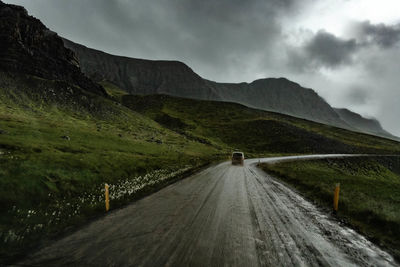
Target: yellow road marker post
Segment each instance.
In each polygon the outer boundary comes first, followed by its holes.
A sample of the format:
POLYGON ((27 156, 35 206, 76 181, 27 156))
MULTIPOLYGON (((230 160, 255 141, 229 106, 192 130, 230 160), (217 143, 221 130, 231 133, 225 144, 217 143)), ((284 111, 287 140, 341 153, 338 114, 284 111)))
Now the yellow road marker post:
POLYGON ((109 209, 109 185, 107 184, 105 184, 105 208, 107 212, 109 209))
POLYGON ((335 212, 339 211, 338 210, 339 195, 340 189, 340 183, 337 183, 334 191, 334 200, 333 207, 335 212))

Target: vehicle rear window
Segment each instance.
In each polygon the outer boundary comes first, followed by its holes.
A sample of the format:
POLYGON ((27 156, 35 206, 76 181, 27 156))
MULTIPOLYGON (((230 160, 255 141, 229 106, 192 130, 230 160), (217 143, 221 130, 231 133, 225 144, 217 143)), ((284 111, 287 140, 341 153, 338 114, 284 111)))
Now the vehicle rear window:
POLYGON ((233 156, 236 157, 241 157, 244 155, 241 153, 233 153, 233 156))

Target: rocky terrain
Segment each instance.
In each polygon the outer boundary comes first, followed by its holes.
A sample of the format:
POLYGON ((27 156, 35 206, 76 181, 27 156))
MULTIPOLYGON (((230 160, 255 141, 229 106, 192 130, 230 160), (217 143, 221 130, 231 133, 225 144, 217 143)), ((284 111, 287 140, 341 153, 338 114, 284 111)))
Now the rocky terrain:
POLYGON ((50 30, 37 19, 29 15, 23 7, 6 4, 0 1, 0 70, 7 72, 15 72, 27 74, 47 79, 56 80, 63 80, 75 85, 77 85, 86 90, 101 95, 106 95, 103 88, 86 77, 80 70, 79 64, 77 59, 72 51, 64 47, 62 39, 54 32, 50 30))

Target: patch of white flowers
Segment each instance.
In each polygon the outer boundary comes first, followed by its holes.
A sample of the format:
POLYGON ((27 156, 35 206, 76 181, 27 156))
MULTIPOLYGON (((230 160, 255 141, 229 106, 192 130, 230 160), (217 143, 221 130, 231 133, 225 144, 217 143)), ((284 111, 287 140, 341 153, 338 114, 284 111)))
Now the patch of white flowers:
POLYGON ((156 185, 166 180, 169 180, 189 170, 192 166, 186 166, 178 170, 172 172, 166 169, 162 169, 153 171, 143 176, 138 176, 132 179, 132 178, 121 180, 115 184, 109 184, 109 192, 110 200, 116 200, 131 196, 132 195, 146 187, 156 185))
MULTIPOLYGON (((14 206, 9 211, 19 222, 19 230, 15 229, 0 232, 0 241, 5 242, 2 244, 22 241, 28 235, 35 233, 39 233, 47 227, 65 222, 72 218, 82 214, 82 208, 91 209, 104 205, 105 196, 104 195, 105 190, 103 186, 102 189, 93 190, 93 192, 86 192, 79 196, 73 199, 65 197, 61 198, 48 194, 49 204, 42 208, 39 206, 37 210, 33 209, 21 209, 14 206)), ((143 176, 138 176, 121 180, 114 184, 109 184, 109 191, 110 201, 128 199, 145 188, 150 186, 154 186, 164 181, 169 180, 182 174, 193 167, 188 165, 180 169, 172 171, 167 169, 161 169, 150 172, 143 176)))

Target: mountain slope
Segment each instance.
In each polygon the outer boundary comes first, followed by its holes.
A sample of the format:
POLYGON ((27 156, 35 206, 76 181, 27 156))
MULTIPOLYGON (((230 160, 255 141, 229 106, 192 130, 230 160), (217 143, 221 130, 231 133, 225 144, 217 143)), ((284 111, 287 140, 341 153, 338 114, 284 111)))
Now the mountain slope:
POLYGON ((205 80, 204 80, 183 63, 176 61, 156 61, 130 58, 126 57, 115 56, 77 44, 63 38, 66 47, 74 51, 80 63, 83 72, 93 79, 99 81, 106 80, 115 84, 124 90, 131 94, 169 94, 178 96, 195 98, 200 99, 212 99, 221 100, 205 80))
POLYGON ((349 129, 349 125, 342 121, 330 105, 311 89, 306 89, 295 83, 283 78, 275 79, 271 78, 258 80, 248 83, 235 84, 214 82, 203 79, 183 63, 175 61, 155 61, 115 56, 74 43, 64 38, 65 45, 76 53, 84 73, 98 81, 105 80, 109 81, 131 94, 166 94, 174 96, 197 99, 237 102, 251 107, 273 111, 349 129))
POLYGON ((75 52, 85 74, 98 81, 109 81, 130 94, 146 95, 157 94, 164 94, 173 96, 205 100, 236 102, 251 107, 290 115, 351 130, 355 130, 376 135, 398 140, 398 138, 383 130, 379 123, 368 122, 356 113, 333 108, 312 89, 303 88, 298 84, 283 78, 269 78, 256 80, 250 83, 220 83, 203 79, 184 63, 176 61, 157 61, 131 58, 112 55, 63 39, 66 46, 75 52))
POLYGON ((341 108, 343 109, 337 108, 333 109, 338 113, 342 120, 343 120, 350 125, 361 132, 363 132, 375 135, 393 139, 395 140, 399 140, 399 138, 395 136, 384 130, 379 122, 375 119, 371 119, 365 118, 358 114, 347 109, 341 108))
POLYGON ((351 129, 351 127, 341 120, 332 107, 315 92, 311 89, 304 88, 296 83, 283 78, 267 78, 256 80, 250 83, 244 83, 236 84, 209 82, 209 84, 215 88, 215 90, 224 101, 240 103, 250 107, 277 112, 293 116, 344 128, 351 129))
POLYGON ((257 156, 261 153, 389 153, 396 153, 400 147, 398 142, 370 135, 350 131, 282 114, 254 109, 234 103, 187 99, 163 95, 150 95, 146 96, 124 95, 121 100, 122 104, 152 119, 167 128, 181 134, 190 140, 195 140, 215 146, 226 147, 230 150, 239 149, 257 156))

